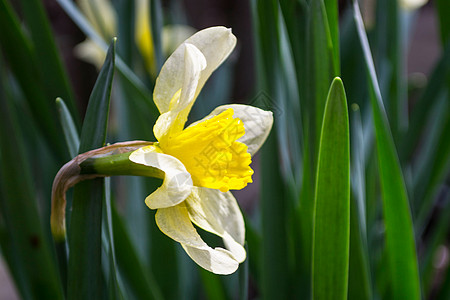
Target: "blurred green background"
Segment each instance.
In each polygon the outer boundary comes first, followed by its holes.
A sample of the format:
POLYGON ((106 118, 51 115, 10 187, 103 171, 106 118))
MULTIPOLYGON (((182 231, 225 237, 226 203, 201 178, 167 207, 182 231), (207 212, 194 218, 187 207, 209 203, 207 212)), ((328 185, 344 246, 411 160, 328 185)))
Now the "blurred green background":
MULTIPOLYGON (((105 0, 115 12, 117 44, 109 50, 114 55, 107 58, 101 72, 94 65, 79 58, 73 49, 87 37, 96 41, 105 51, 112 38, 85 16, 72 0, 0 0, 0 244, 1 248, 0 299, 148 299, 450 299, 450 192, 450 124, 450 2, 446 0, 429 1, 425 6, 405 7, 408 1, 378 0, 350 1, 323 0, 179 1, 149 0, 154 65, 159 69, 167 55, 162 48, 163 27, 175 24, 190 26, 197 30, 216 25, 231 27, 238 40, 237 47, 225 63, 213 74, 197 100, 189 121, 198 120, 219 105, 227 103, 245 103, 274 111, 275 123, 271 135, 259 154, 253 159, 254 183, 243 190, 234 192, 246 219, 247 259, 233 276, 218 276, 201 269, 187 257, 179 245, 162 234, 155 225, 153 212, 146 207, 143 200, 161 182, 147 178, 121 177, 97 181, 69 191, 68 228, 80 240, 76 246, 53 243, 50 232, 50 197, 52 181, 59 168, 78 153, 79 137, 86 142, 104 138, 107 143, 138 139, 153 141, 152 128, 158 114, 151 98, 156 74, 146 68, 145 57, 135 42, 135 1, 105 0), (350 137, 350 157, 317 169, 319 157, 325 161, 348 142, 350 137), (108 131, 104 137, 82 135, 81 127, 89 122, 108 131), (326 134, 337 127, 334 121, 323 117, 326 113, 340 120, 348 119, 348 131, 326 134), (111 103, 109 110, 86 110, 90 101, 111 103), (96 80, 103 88, 112 83, 111 96, 92 92, 96 80), (333 79, 338 76, 342 79, 345 94, 338 88, 328 95, 333 79), (336 188, 350 191, 338 198, 327 198, 327 193, 336 188), (333 110, 332 102, 347 103, 347 111, 333 110), (346 178, 341 171, 348 167, 351 181, 341 183, 337 178, 346 178), (115 66, 114 81, 106 80, 115 66), (71 209, 72 199, 83 204, 71 209), (323 176, 329 176, 329 182, 322 183, 323 176), (83 235, 83 225, 91 234, 83 235)), ((95 19, 104 20, 105 12, 101 6, 95 19)))

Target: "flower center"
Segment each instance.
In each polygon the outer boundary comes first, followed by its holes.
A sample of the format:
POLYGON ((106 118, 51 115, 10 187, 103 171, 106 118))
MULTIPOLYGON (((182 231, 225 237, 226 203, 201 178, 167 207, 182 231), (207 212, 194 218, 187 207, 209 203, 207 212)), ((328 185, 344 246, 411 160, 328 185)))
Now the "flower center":
POLYGON ((198 123, 185 129, 176 135, 161 140, 159 144, 164 153, 171 155, 179 159, 185 166, 187 170, 191 175, 195 185, 214 189, 218 189, 225 192, 231 189, 238 190, 244 188, 247 184, 252 182, 251 178, 253 171, 250 166, 251 161, 251 157, 247 150, 247 145, 236 141, 245 134, 244 123, 238 118, 233 118, 234 111, 231 108, 212 118, 198 123))

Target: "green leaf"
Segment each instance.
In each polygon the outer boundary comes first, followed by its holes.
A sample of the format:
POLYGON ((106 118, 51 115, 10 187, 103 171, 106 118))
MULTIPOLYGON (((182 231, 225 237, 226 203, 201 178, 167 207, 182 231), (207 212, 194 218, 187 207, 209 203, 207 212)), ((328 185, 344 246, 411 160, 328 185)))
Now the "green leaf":
POLYGON ((411 159, 422 137, 424 129, 424 125, 429 117, 429 112, 440 99, 440 96, 443 91, 450 89, 449 83, 450 73, 450 42, 445 49, 440 59, 436 64, 428 81, 428 85, 412 108, 409 127, 407 132, 401 141, 399 152, 401 161, 406 161, 411 159))
MULTIPOLYGON (((0 29, 0 44, 7 61, 25 96, 37 126, 46 138, 52 149, 61 162, 67 159, 67 151, 65 145, 60 142, 62 135, 56 120, 56 113, 53 102, 49 100, 43 86, 37 63, 37 58, 32 43, 24 34, 21 29, 19 21, 12 8, 6 0, 0 0, 0 29)), ((53 74, 45 74, 45 76, 51 77, 53 74)), ((49 99, 56 99, 54 97, 49 99)))
POLYGON ((162 66, 164 62, 164 56, 162 50, 162 38, 163 18, 163 14, 160 0, 150 0, 150 11, 151 29, 153 41, 153 45, 156 69, 157 74, 162 66))
MULTIPOLYGON (((101 249, 102 200, 104 196, 104 179, 96 179, 89 181, 81 182, 74 189, 74 196, 69 234, 69 244, 70 250, 68 276, 68 299, 84 299, 89 297, 95 299, 101 298, 102 294, 101 249)), ((115 43, 115 38, 110 47, 104 64, 101 70, 91 94, 82 130, 79 153, 82 153, 103 146, 105 142, 108 119, 112 81, 114 73, 115 43)))
POLYGON ((104 205, 105 210, 102 227, 103 231, 104 240, 106 245, 104 247, 108 256, 109 278, 108 283, 108 287, 109 295, 110 299, 125 299, 122 291, 123 289, 120 279, 120 275, 117 267, 117 263, 113 231, 112 206, 110 190, 111 190, 111 178, 105 178, 104 205))
POLYGON ((363 130, 359 108, 357 104, 352 104, 351 125, 351 151, 352 155, 351 168, 351 190, 352 190, 350 202, 350 243, 349 264, 348 299, 362 300, 365 299, 372 299, 370 266, 368 250, 367 233, 366 206, 365 166, 364 143, 363 130))
POLYGON ((261 242, 262 252, 261 286, 263 293, 265 299, 285 299, 289 298, 289 291, 291 286, 289 280, 287 247, 288 237, 285 229, 286 215, 286 202, 284 187, 281 176, 277 159, 278 155, 277 142, 276 127, 275 125, 261 150, 261 171, 262 177, 261 184, 262 188, 261 193, 261 200, 262 234, 263 238, 261 242))
POLYGON ((43 225, 40 220, 37 204, 38 194, 34 188, 32 176, 24 142, 22 138, 24 134, 19 125, 19 111, 15 111, 11 96, 6 93, 3 74, 0 74, 0 171, 1 175, 0 188, 1 192, 0 203, 0 214, 7 230, 6 236, 2 237, 2 247, 7 256, 8 262, 21 295, 25 299, 63 299, 62 288, 55 261, 50 248, 50 239, 44 234, 43 225))
POLYGON ((420 299, 421 295, 413 228, 407 193, 393 139, 390 131, 389 124, 382 100, 369 45, 357 1, 353 1, 354 15, 362 49, 364 53, 368 74, 372 112, 374 120, 379 169, 382 192, 386 245, 386 254, 389 261, 390 289, 393 299, 420 299))
POLYGON ((66 141, 71 157, 75 157, 78 153, 79 145, 80 144, 78 132, 76 126, 68 109, 63 99, 57 97, 56 104, 58 111, 62 127, 66 141))
POLYGON ((439 22, 440 28, 440 33, 443 46, 450 43, 450 20, 448 17, 450 13, 450 2, 447 0, 437 0, 436 3, 436 7, 438 15, 439 22))
MULTIPOLYGON (((338 75, 335 64, 333 64, 333 42, 330 35, 330 29, 328 23, 326 12, 323 0, 312 0, 310 5, 309 24, 309 43, 310 47, 307 56, 309 58, 308 65, 310 74, 309 79, 309 93, 310 113, 312 117, 313 123, 311 123, 312 134, 311 136, 314 140, 312 153, 316 154, 320 136, 320 130, 322 123, 325 104, 327 97, 328 89, 334 77, 338 75)), ((313 163, 314 168, 316 164, 316 158, 313 163)))
POLYGON ((349 125, 345 92, 341 79, 336 77, 332 83, 327 99, 324 114, 319 150, 316 183, 315 211, 314 224, 312 277, 312 293, 313 299, 347 299, 350 226, 350 162, 349 125))
POLYGON ((426 241, 426 247, 424 247, 424 252, 423 257, 420 263, 420 271, 423 289, 423 293, 425 297, 429 296, 431 291, 433 291, 436 279, 436 269, 434 265, 437 252, 439 248, 443 246, 450 232, 450 218, 448 217, 450 214, 450 195, 447 195, 442 204, 438 206, 438 212, 434 215, 432 229, 426 241))
POLYGON ((206 298, 208 299, 212 299, 223 300, 228 299, 225 288, 224 289, 223 283, 220 279, 220 276, 209 272, 201 268, 197 268, 199 269, 200 276, 203 283, 203 287, 205 291, 206 298))
POLYGON ((444 183, 449 173, 450 161, 450 140, 448 136, 450 125, 449 103, 448 92, 443 92, 438 103, 435 104, 428 120, 429 124, 423 139, 422 151, 416 154, 415 175, 413 179, 413 192, 415 200, 416 211, 415 227, 417 231, 415 236, 419 236, 425 231, 427 223, 433 211, 433 207, 438 199, 436 194, 439 190, 440 185, 444 183))
POLYGON ((154 278, 153 274, 146 269, 143 263, 139 258, 135 248, 134 248, 129 235, 113 203, 112 204, 112 219, 114 238, 114 244, 119 268, 123 278, 130 287, 133 294, 138 299, 157 299, 155 300, 163 299, 161 292, 154 278))
MULTIPOLYGON (((249 274, 249 254, 247 254, 247 258, 240 266, 238 271, 239 279, 239 299, 241 300, 245 300, 249 298, 248 294, 249 274)), ((246 244, 245 246, 246 252, 249 253, 248 251, 248 247, 246 244)))
POLYGON ((53 105, 52 100, 59 96, 65 99, 70 111, 74 117, 77 125, 79 124, 79 116, 75 105, 73 93, 69 83, 67 74, 64 69, 55 42, 53 33, 50 27, 49 21, 44 10, 42 1, 38 0, 21 0, 21 6, 25 21, 33 43, 33 48, 38 59, 36 60, 42 80, 46 92, 48 105, 53 105))
POLYGON ((335 72, 339 75, 340 71, 340 64, 339 41, 339 17, 338 4, 338 0, 324 0, 329 29, 330 29, 330 33, 332 44, 333 53, 332 60, 334 67, 335 72))
POLYGON ((390 122, 392 134, 396 141, 400 137, 402 132, 406 129, 407 123, 407 96, 404 70, 406 69, 406 50, 403 50, 406 39, 402 37, 404 27, 401 23, 398 1, 384 0, 378 0, 376 10, 376 26, 375 30, 376 36, 376 50, 375 54, 377 71, 379 72, 381 80, 381 84, 380 88, 390 122))

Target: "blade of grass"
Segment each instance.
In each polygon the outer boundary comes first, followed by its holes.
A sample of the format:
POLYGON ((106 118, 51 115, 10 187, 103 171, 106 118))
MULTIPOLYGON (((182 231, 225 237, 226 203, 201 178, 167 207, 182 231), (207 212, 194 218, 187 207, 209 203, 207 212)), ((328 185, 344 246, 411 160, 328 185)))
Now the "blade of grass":
POLYGON ((320 141, 317 170, 313 244, 312 285, 312 293, 313 299, 347 299, 350 226, 350 162, 349 125, 347 109, 347 104, 344 87, 340 78, 335 78, 332 83, 326 102, 320 141))
POLYGON ((399 154, 402 161, 406 161, 411 160, 413 154, 422 136, 426 120, 429 116, 430 109, 434 106, 437 101, 439 101, 439 97, 443 90, 450 88, 448 84, 448 79, 450 75, 450 41, 438 62, 437 62, 429 79, 428 84, 424 91, 418 100, 414 105, 412 109, 409 127, 400 144, 399 154))
POLYGON ((162 50, 162 38, 163 16, 160 0, 151 0, 150 3, 151 29, 153 41, 153 45, 156 69, 156 73, 158 74, 164 62, 164 58, 162 50))
POLYGON ((351 187, 352 189, 350 207, 350 243, 349 266, 349 276, 348 299, 372 299, 371 279, 369 267, 369 259, 367 239, 366 203, 365 170, 364 143, 363 131, 359 107, 357 104, 351 104, 352 111, 351 116, 351 151, 352 155, 351 178, 351 187))
POLYGON ((63 99, 57 97, 56 101, 56 105, 59 113, 59 117, 66 141, 69 151, 71 157, 75 157, 78 152, 80 142, 78 132, 76 126, 68 109, 63 99))
MULTIPOLYGON (((262 261, 260 282, 262 294, 265 299, 273 299, 278 298, 285 299, 290 298, 291 289, 289 273, 290 271, 287 233, 285 229, 287 217, 287 196, 286 198, 278 160, 279 155, 278 142, 278 121, 276 117, 274 125, 270 134, 261 150, 261 172, 262 176, 261 205, 262 232, 261 255, 262 261)), ((256 34, 258 69, 260 89, 266 91, 270 101, 268 110, 278 106, 283 91, 282 76, 279 42, 279 12, 278 1, 252 1, 253 14, 255 21, 254 26, 256 34)))
MULTIPOLYGON (((333 62, 333 47, 325 7, 323 0, 312 0, 310 4, 309 25, 309 46, 307 56, 310 62, 308 66, 310 75, 309 91, 310 113, 314 120, 311 125, 312 133, 311 137, 314 138, 313 148, 311 153, 316 154, 318 147, 320 136, 320 130, 322 123, 325 104, 329 87, 334 77, 338 75, 333 62)), ((313 161, 313 166, 316 166, 317 156, 313 161)))
MULTIPOLYGON (((67 151, 64 144, 60 142, 62 134, 58 126, 55 121, 56 114, 50 103, 42 86, 41 77, 37 65, 37 58, 30 40, 25 36, 20 27, 20 23, 11 6, 6 0, 0 0, 0 32, 0 44, 11 69, 25 95, 27 102, 31 109, 35 122, 49 143, 56 156, 62 161, 67 159, 67 151)), ((52 74, 46 74, 46 76, 52 76, 52 74)))
MULTIPOLYGON (((238 271, 239 281, 239 299, 242 300, 246 300, 249 298, 248 293, 249 273, 249 254, 247 254, 247 258, 240 266, 238 271)), ((249 253, 248 251, 248 247, 246 244, 245 246, 246 252, 249 253)))
MULTIPOLYGON (((101 249, 101 236, 102 202, 104 191, 104 179, 96 179, 89 181, 82 182, 75 187, 70 227, 69 243, 70 249, 68 276, 68 299, 83 299, 88 298, 99 299, 102 294, 101 249)), ((82 130, 79 151, 81 153, 103 146, 105 142, 109 110, 111 88, 114 71, 115 43, 115 38, 109 49, 104 65, 101 70, 91 94, 82 130)))
POLYGON ((450 298, 450 268, 448 267, 447 266, 446 274, 443 275, 444 279, 443 278, 443 282, 436 298, 438 300, 445 300, 450 298))
POLYGON ((423 257, 420 263, 421 276, 423 288, 423 293, 425 297, 429 297, 435 283, 436 278, 432 277, 435 270, 434 266, 435 256, 439 246, 444 245, 450 231, 450 218, 447 217, 450 215, 450 194, 444 192, 443 201, 437 205, 435 216, 434 215, 435 224, 427 241, 423 257))
MULTIPOLYGON (((15 110, 11 96, 7 94, 4 85, 4 75, 1 71, 0 78, 0 142, 2 146, 0 150, 0 173, 2 174, 0 184, 1 193, 0 204, 0 213, 8 231, 5 237, 8 249, 4 252, 9 253, 8 262, 9 266, 14 269, 13 274, 21 294, 23 298, 32 299, 63 299, 62 287, 58 275, 55 261, 49 246, 50 242, 44 233, 37 206, 37 194, 34 189, 32 176, 24 142, 22 139, 23 135, 19 126, 19 112, 15 110)), ((2 248, 6 244, 2 242, 2 248)))
POLYGON ((447 137, 450 129, 450 121, 448 93, 443 93, 440 98, 440 102, 436 103, 430 115, 429 121, 431 124, 424 139, 424 149, 421 153, 417 154, 416 175, 414 179, 413 189, 415 200, 416 210, 416 216, 415 227, 417 231, 415 236, 419 236, 423 233, 431 215, 434 205, 439 198, 435 196, 440 184, 444 183, 449 173, 450 161, 450 139, 447 137))
POLYGON ((443 46, 450 43, 450 20, 448 17, 450 13, 450 2, 446 0, 437 0, 436 2, 436 6, 438 17, 440 28, 440 33, 443 46))
POLYGON ((367 244, 364 244, 364 239, 361 233, 360 220, 357 204, 356 205, 357 200, 355 196, 352 196, 351 200, 350 219, 350 240, 349 257, 348 292, 348 299, 353 300, 366 300, 373 299, 371 288, 371 282, 368 257, 367 248, 367 244))
POLYGON ((380 75, 380 89, 385 103, 386 109, 390 122, 392 134, 396 142, 400 136, 402 132, 407 126, 407 104, 405 74, 406 56, 403 49, 402 28, 400 19, 399 6, 398 1, 384 0, 377 1, 376 16, 376 57, 377 69, 380 75))
POLYGON ((78 126, 80 122, 76 106, 74 100, 73 92, 69 83, 67 74, 63 67, 59 53, 55 43, 54 36, 52 31, 41 0, 21 0, 22 11, 33 43, 33 48, 36 53, 37 58, 37 65, 39 69, 46 93, 48 105, 53 106, 52 100, 59 96, 65 99, 71 113, 74 118, 75 124, 78 126))
POLYGON ((208 299, 212 299, 223 300, 228 299, 227 294, 226 296, 226 291, 223 285, 223 282, 221 281, 219 276, 200 268, 198 268, 202 282, 203 282, 203 286, 206 298, 208 299))
POLYGON ((124 280, 125 280, 132 289, 132 293, 138 299, 164 299, 152 273, 148 271, 148 270, 140 260, 136 251, 131 241, 122 219, 118 213, 113 202, 112 205, 112 219, 114 238, 114 242, 117 258, 117 263, 124 280))
POLYGON ((125 299, 122 290, 123 290, 117 266, 116 252, 115 251, 114 242, 112 213, 111 190, 111 178, 105 178, 104 203, 104 207, 105 209, 102 227, 106 242, 105 246, 108 257, 109 274, 108 287, 109 295, 110 299, 125 299))
POLYGON ((388 257, 391 282, 391 291, 393 299, 420 299, 421 295, 413 228, 407 193, 393 139, 390 131, 389 124, 382 100, 370 49, 357 1, 353 1, 354 16, 360 41, 364 54, 368 74, 372 112, 374 120, 379 169, 382 193, 386 243, 386 253, 388 257))
MULTIPOLYGON (((57 97, 56 102, 56 106, 59 114, 59 118, 69 152, 71 157, 75 157, 77 155, 80 143, 77 129, 69 111, 63 99, 57 97)), ((68 245, 66 240, 62 242, 56 242, 55 244, 60 272, 61 279, 63 282, 65 292, 67 292, 67 276, 68 254, 68 245)), ((70 221, 70 215, 66 219, 68 224, 70 221)), ((71 200, 67 206, 71 208, 71 200)))
POLYGON ((334 66, 334 69, 336 73, 335 75, 340 75, 340 62, 339 39, 339 21, 338 0, 324 0, 326 10, 326 14, 328 22, 327 22, 329 27, 332 44, 333 57, 332 62, 334 66))

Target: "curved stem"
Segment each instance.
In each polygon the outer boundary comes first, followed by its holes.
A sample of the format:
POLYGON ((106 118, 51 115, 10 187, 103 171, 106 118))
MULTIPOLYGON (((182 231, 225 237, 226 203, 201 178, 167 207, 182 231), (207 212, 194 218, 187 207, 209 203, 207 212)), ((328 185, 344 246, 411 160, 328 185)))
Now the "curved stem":
POLYGON ((55 241, 64 241, 66 234, 65 218, 66 198, 66 191, 77 183, 83 180, 118 175, 125 175, 144 176, 164 179, 164 172, 158 169, 134 163, 128 159, 132 152, 142 147, 152 145, 152 142, 140 141, 126 142, 118 143, 89 151, 79 155, 64 165, 59 171, 55 177, 52 188, 51 227, 52 233, 55 241))

